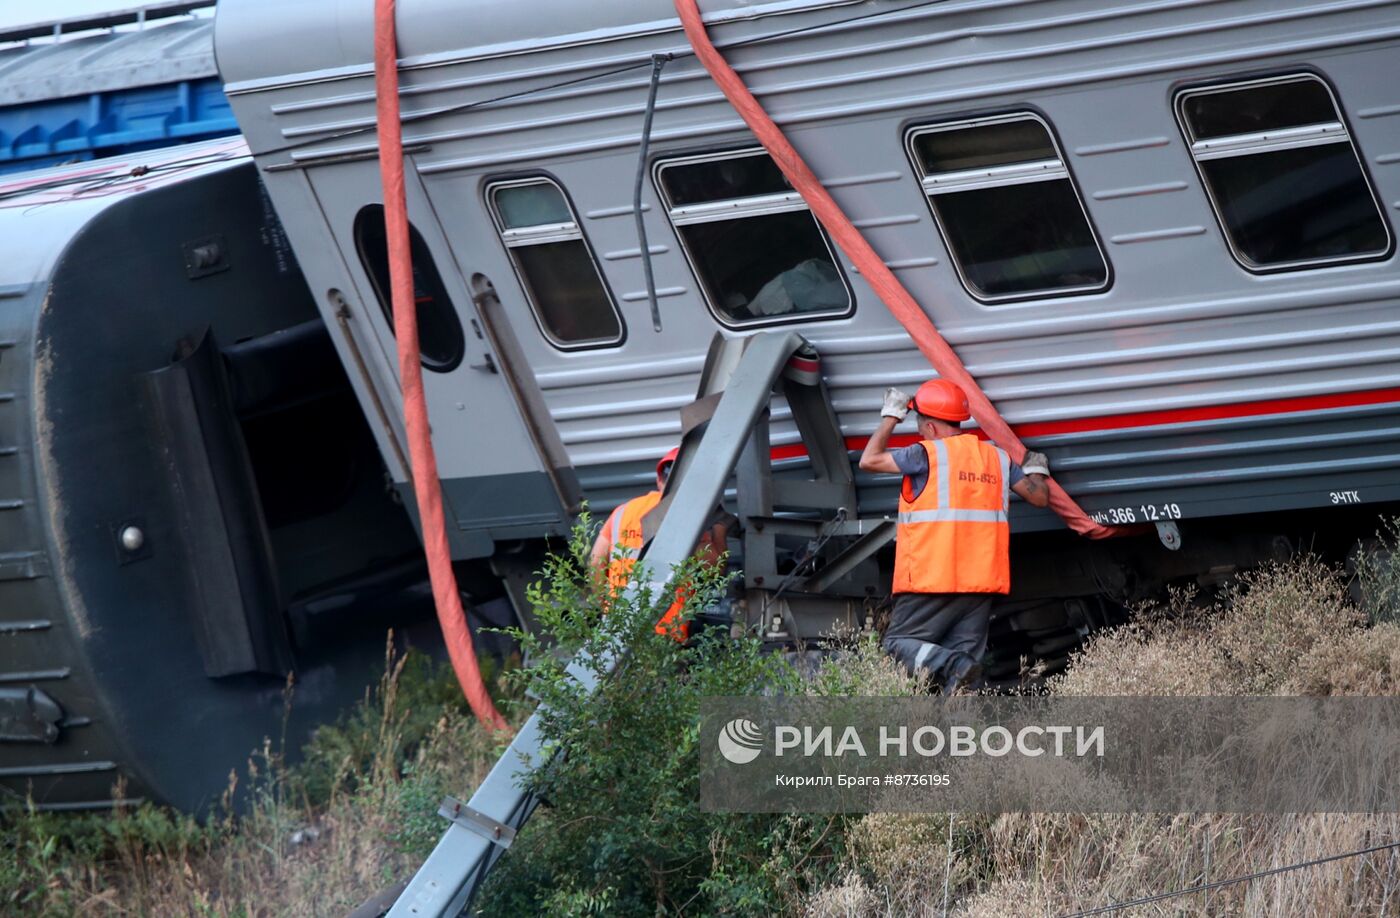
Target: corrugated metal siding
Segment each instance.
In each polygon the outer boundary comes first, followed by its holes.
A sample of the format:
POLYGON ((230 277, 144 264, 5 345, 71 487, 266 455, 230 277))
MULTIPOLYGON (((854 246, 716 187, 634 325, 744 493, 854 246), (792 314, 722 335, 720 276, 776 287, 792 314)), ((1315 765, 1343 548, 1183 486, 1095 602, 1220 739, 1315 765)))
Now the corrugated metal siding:
MULTIPOLYGON (((1333 85, 1390 223, 1400 199, 1400 92, 1388 77, 1400 45, 1400 2, 1365 0, 1280 4, 1255 0, 1159 0, 1110 6, 1064 1, 936 4, 732 51, 731 58, 837 198, 925 308, 1007 418, 1019 424, 1400 386, 1400 278, 1394 259, 1264 276, 1245 273, 1229 253, 1175 120, 1171 95, 1184 83, 1246 74, 1318 71, 1333 85), (902 146, 907 125, 1002 111, 1036 111, 1050 124, 1113 269, 1113 285, 1104 293, 989 306, 976 302, 960 284, 902 146)), ((590 467, 609 480, 672 446, 680 429, 676 407, 692 398, 707 340, 718 330, 649 183, 644 195, 665 330, 653 334, 629 203, 647 78, 642 70, 516 98, 409 125, 407 141, 428 147, 413 159, 464 272, 491 276, 516 326, 570 454, 587 480, 590 467), (484 177, 545 169, 569 190, 630 331, 620 348, 563 354, 543 342, 479 199, 484 177)), ((666 30, 489 61, 440 59, 405 73, 405 112, 425 112, 585 76, 685 46, 666 30)), ((800 326, 826 358, 827 382, 848 437, 870 432, 885 385, 916 385, 930 371, 868 287, 846 266, 858 299, 855 317, 800 326)), ((272 89, 270 77, 240 97, 253 147, 267 149, 367 124, 372 118, 368 81, 357 76, 272 89)), ((1079 494, 1160 492, 1197 483, 1203 470, 1186 435, 1171 449, 1138 451, 1129 432, 1079 439, 1068 481, 1079 494)), ((751 143, 737 118, 693 59, 666 66, 651 147, 657 156, 751 143)), ((1235 422, 1236 448, 1212 460, 1262 496, 1288 490, 1290 437, 1235 422)), ((1323 450, 1336 471, 1379 463, 1394 473, 1397 463, 1387 445, 1358 436, 1323 450)), ((773 21, 717 27, 721 44, 779 30, 773 21)), ((295 152, 300 160, 373 146, 355 137, 295 152)), ((782 29, 871 10, 794 13, 782 29)), ((791 443, 796 435, 778 407, 774 443, 791 443)), ((662 20, 658 3, 638 2, 636 21, 662 20)))

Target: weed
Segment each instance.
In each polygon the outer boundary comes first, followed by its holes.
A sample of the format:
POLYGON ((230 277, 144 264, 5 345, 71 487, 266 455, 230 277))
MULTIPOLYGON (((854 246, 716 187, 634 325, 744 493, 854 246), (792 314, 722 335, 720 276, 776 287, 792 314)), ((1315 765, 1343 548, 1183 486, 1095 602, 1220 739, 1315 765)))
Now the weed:
MULTIPOLYGON (((952 850, 940 849, 938 830, 946 816, 869 815, 851 830, 850 867, 840 880, 809 895, 805 909, 812 916, 940 916, 945 858, 954 915, 979 918, 1017 914, 1059 914, 1361 848, 1400 837, 1400 817, 1395 814, 1177 815, 1010 814, 991 819, 958 815, 952 850)), ((1208 605, 1189 592, 1174 593, 1158 604, 1140 610, 1130 625, 1096 636, 1048 686, 1050 694, 1088 695, 1400 694, 1400 626, 1374 613, 1369 618, 1350 601, 1344 576, 1315 559, 1305 558, 1245 574, 1208 605)), ((1162 903, 1163 914, 1277 915, 1394 914, 1400 899, 1400 857, 1384 852, 1162 903)))
POLYGON ((1385 521, 1373 540, 1367 540, 1351 558, 1355 575, 1355 587, 1353 594, 1361 610, 1375 623, 1400 624, 1400 518, 1392 518, 1385 521))
POLYGON ((270 739, 254 753, 241 773, 232 775, 223 810, 202 821, 150 804, 91 814, 56 814, 21 806, 0 814, 6 856, 0 856, 0 915, 183 915, 252 918, 287 915, 342 916, 370 894, 411 874, 442 830, 435 806, 442 793, 464 794, 477 784, 495 757, 494 742, 470 719, 450 671, 415 652, 400 657, 389 651, 382 682, 338 724, 322 728, 310 742, 303 763, 289 768, 270 739), (231 805, 237 787, 249 796, 244 812, 236 816, 231 805))

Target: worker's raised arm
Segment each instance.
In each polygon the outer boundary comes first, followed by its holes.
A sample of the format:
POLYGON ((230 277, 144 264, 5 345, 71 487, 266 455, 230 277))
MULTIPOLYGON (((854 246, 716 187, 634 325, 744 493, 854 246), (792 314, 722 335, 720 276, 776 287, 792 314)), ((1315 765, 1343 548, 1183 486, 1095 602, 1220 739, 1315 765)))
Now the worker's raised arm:
POLYGON ((613 528, 613 518, 622 512, 622 506, 613 510, 600 529, 590 552, 590 563, 593 567, 601 569, 608 565, 614 548, 611 536, 613 528))
POLYGON ((1048 473, 1048 460, 1043 453, 1028 451, 1023 458, 1022 467, 1025 477, 1012 486, 1012 490, 1033 506, 1042 508, 1048 506, 1050 493, 1046 480, 1048 473))
POLYGON ((889 438, 894 428, 908 414, 910 397, 896 388, 892 387, 886 390, 881 415, 881 421, 867 443, 859 461, 860 469, 870 472, 899 473, 900 469, 887 449, 889 438))

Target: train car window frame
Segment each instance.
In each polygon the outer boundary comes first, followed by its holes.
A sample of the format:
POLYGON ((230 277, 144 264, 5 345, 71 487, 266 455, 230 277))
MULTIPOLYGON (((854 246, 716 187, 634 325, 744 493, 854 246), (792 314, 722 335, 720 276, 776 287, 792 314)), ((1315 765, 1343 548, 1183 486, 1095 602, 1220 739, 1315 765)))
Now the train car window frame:
MULTIPOLYGON (((736 149, 662 158, 655 161, 652 168, 653 183, 679 245, 696 280, 706 305, 717 322, 725 328, 738 330, 822 321, 843 320, 853 315, 856 308, 855 292, 842 268, 839 253, 799 192, 785 185, 786 191, 716 199, 701 202, 676 204, 664 176, 665 170, 675 167, 751 157, 770 157, 762 146, 736 149), (846 305, 839 309, 816 310, 743 319, 734 318, 717 302, 715 287, 693 250, 683 228, 698 224, 789 213, 806 213, 821 241, 830 264, 845 294, 846 305)), ((769 283, 786 273, 778 272, 769 283)))
POLYGON ((562 351, 573 351, 617 347, 625 341, 627 331, 625 321, 592 246, 584 233, 573 203, 562 184, 550 176, 541 173, 487 181, 484 190, 485 202, 500 240, 508 256, 540 333, 551 346, 562 351), (593 338, 570 341, 562 338, 550 326, 545 310, 539 302, 536 286, 531 282, 528 269, 517 253, 518 249, 562 242, 580 242, 596 277, 599 287, 617 328, 616 334, 605 338, 593 338), (511 227, 497 202, 497 193, 504 189, 530 186, 547 184, 557 192, 571 219, 564 221, 511 227))
POLYGON ((1024 110, 943 122, 920 122, 905 129, 905 148, 946 251, 963 287, 979 303, 994 305, 1024 301, 1098 294, 1110 289, 1114 277, 1111 263, 1076 181, 1070 171, 1061 146, 1048 121, 1036 112, 1024 110), (1061 180, 1067 184, 1102 266, 1103 280, 1097 283, 1047 287, 997 294, 984 292, 970 278, 935 198, 944 194, 994 189, 1061 180), (1047 147, 1054 157, 1022 160, 929 173, 916 145, 918 139, 923 136, 1020 122, 1031 121, 1043 130, 1047 147))
POLYGON ((1394 249, 1394 237, 1384 207, 1347 123, 1337 95, 1328 81, 1313 72, 1299 71, 1293 73, 1184 87, 1174 94, 1173 109, 1202 185, 1232 256, 1241 267, 1252 273, 1269 274, 1389 259, 1394 249), (1218 196, 1216 187, 1203 166, 1207 162, 1343 143, 1347 145, 1368 194, 1385 239, 1383 247, 1347 255, 1258 263, 1244 253, 1218 196), (1301 82, 1314 83, 1322 87, 1331 105, 1334 120, 1298 126, 1284 126, 1251 133, 1222 134, 1199 140, 1185 108, 1192 99, 1267 86, 1301 82))
MULTIPOLYGON (((460 317, 443 281, 427 242, 415 226, 409 222, 409 237, 420 333, 420 359, 424 368, 437 373, 447 373, 458 367, 465 356, 466 340, 460 317), (431 289, 427 299, 436 307, 431 314, 425 314, 419 291, 423 285, 431 289)), ((382 203, 375 202, 361 206, 353 220, 352 233, 361 268, 367 277, 391 334, 395 334, 391 292, 389 286, 387 239, 382 253, 368 251, 366 233, 367 227, 376 227, 387 237, 382 203)))

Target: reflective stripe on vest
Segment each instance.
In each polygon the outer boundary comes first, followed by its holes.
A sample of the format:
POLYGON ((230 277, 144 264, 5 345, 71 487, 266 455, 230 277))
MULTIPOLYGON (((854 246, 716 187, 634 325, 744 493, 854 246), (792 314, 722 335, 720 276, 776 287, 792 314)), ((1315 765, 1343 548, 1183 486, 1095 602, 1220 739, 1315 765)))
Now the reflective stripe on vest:
POLYGON ((981 522, 1002 523, 1007 522, 1007 513, 1001 510, 962 510, 949 509, 945 510, 931 510, 902 512, 898 514, 897 522, 903 524, 945 521, 964 522, 981 522))
POLYGON ((1007 593, 1010 587, 1009 556, 1009 456, 1002 450, 966 434, 922 443, 929 460, 929 479, 920 494, 913 495, 908 477, 902 483, 898 517, 898 536, 893 593, 1007 593))

